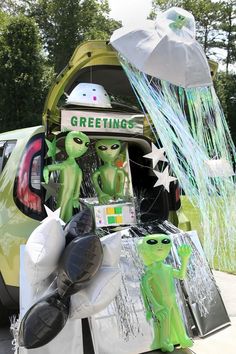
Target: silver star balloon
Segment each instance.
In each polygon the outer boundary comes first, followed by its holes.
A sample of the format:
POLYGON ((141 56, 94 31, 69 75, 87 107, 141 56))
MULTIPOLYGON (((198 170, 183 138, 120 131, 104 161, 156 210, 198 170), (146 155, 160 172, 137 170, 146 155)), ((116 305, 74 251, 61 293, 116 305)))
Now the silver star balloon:
POLYGON ((41 184, 46 191, 45 201, 47 201, 52 195, 52 197, 56 197, 58 194, 60 186, 60 183, 58 183, 54 182, 51 178, 48 183, 47 185, 45 182, 42 182, 41 184))

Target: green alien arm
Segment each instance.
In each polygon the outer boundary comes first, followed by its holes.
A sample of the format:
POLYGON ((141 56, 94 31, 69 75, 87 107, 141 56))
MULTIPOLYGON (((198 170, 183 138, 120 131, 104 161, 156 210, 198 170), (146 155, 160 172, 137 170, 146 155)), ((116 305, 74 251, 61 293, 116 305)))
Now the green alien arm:
POLYGON ((49 181, 49 173, 55 171, 60 171, 64 170, 65 167, 63 163, 59 164, 55 164, 49 165, 44 167, 43 171, 43 175, 45 183, 47 184, 49 181))
POLYGON ((102 191, 99 184, 98 180, 99 180, 100 173, 97 169, 97 172, 96 170, 92 177, 93 184, 96 192, 98 195, 102 193, 102 191))
POLYGON ((92 178, 93 184, 96 192, 98 196, 98 199, 101 204, 106 204, 111 198, 111 196, 103 192, 99 184, 100 171, 98 170, 93 174, 92 178))
POLYGON ((146 295, 142 282, 141 281, 140 288, 141 292, 145 308, 146 312, 146 318, 148 322, 152 317, 152 311, 146 295))
POLYGON ((187 268, 190 256, 191 256, 192 252, 192 250, 190 246, 185 244, 183 245, 181 245, 178 249, 178 254, 181 260, 181 265, 180 269, 173 269, 173 274, 175 278, 182 280, 184 280, 186 276, 187 272, 187 268))
POLYGON ((124 188, 125 176, 125 172, 123 170, 119 169, 117 173, 118 174, 119 182, 119 189, 117 193, 116 194, 116 198, 122 198, 124 195, 124 188))

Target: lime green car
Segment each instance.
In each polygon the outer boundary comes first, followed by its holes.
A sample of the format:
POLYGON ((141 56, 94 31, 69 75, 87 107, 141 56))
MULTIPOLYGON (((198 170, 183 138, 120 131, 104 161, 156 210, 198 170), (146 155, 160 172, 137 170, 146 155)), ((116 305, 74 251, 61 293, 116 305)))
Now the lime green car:
POLYGON ((16 307, 18 303, 19 269, 19 250, 20 244, 25 243, 27 238, 34 229, 45 214, 43 206, 43 193, 41 183, 41 175, 44 156, 43 154, 44 144, 44 126, 13 131, 0 134, 0 228, 1 232, 0 239, 0 300, 3 305, 8 308, 16 307))
MULTIPOLYGON (((45 162, 46 149, 45 138, 52 139, 52 135, 61 136, 67 134, 61 132, 61 110, 66 98, 77 84, 81 82, 91 82, 102 85, 112 99, 112 112, 127 112, 134 114, 141 113, 135 95, 112 47, 106 41, 90 41, 78 46, 67 66, 55 81, 48 94, 43 113, 43 126, 28 128, 0 134, 0 305, 9 308, 17 308, 19 293, 19 253, 20 245, 25 243, 31 233, 45 216, 44 204, 45 200, 45 190, 42 185, 43 180, 42 173, 45 162)), ((154 210, 163 219, 168 218, 168 213, 171 217, 178 225, 178 220, 176 212, 180 207, 180 202, 177 185, 174 185, 169 196, 163 195, 158 211, 154 210)), ((144 154, 150 151, 152 138, 150 127, 144 123, 144 133, 136 137, 125 133, 121 138, 127 142, 131 148, 135 160, 135 153, 144 154)), ((88 134, 92 140, 105 134, 91 131, 88 134)), ((140 171, 135 170, 135 174, 140 182, 140 171)), ((115 136, 120 138, 120 135, 108 133, 108 137, 115 136)))

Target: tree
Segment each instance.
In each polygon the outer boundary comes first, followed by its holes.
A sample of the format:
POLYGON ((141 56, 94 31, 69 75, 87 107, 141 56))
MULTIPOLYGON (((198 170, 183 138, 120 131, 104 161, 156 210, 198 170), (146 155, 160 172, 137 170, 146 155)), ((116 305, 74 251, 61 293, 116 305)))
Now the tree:
POLYGON ((234 73, 226 73, 222 71, 217 74, 214 84, 218 96, 222 105, 230 127, 232 136, 235 144, 236 144, 236 123, 235 119, 236 103, 236 74, 234 73))
POLYGON ((67 63, 77 45, 83 41, 89 39, 109 39, 110 34, 120 25, 117 21, 110 19, 108 16, 110 10, 108 4, 108 0, 69 0, 65 1, 59 0, 28 0, 27 3, 32 2, 31 7, 27 6, 28 10, 27 9, 28 16, 34 17, 40 28, 45 49, 48 54, 49 62, 53 64, 56 72, 61 71, 67 63))
POLYGON ((43 102, 45 93, 43 89, 45 86, 43 61, 40 44, 38 29, 34 21, 22 15, 17 16, 10 16, 6 22, 5 26, 1 26, 0 41, 1 46, 0 53, 0 109, 1 131, 13 129, 31 125, 36 125, 41 123, 41 115, 43 102))
POLYGON ((9 13, 15 15, 20 12, 29 17, 33 17, 39 26, 44 48, 48 56, 49 61, 54 67, 56 72, 61 71, 66 65, 74 50, 82 41, 90 39, 109 39, 110 35, 116 28, 120 27, 120 23, 108 17, 110 10, 108 4, 108 0, 69 0, 65 1, 59 0, 2 0, 0 7, 9 13))
POLYGON ((219 47, 224 49, 226 52, 226 57, 224 61, 226 65, 226 74, 229 74, 229 68, 230 64, 235 63, 236 57, 236 26, 235 22, 236 16, 236 0, 227 0, 229 1, 224 1, 222 4, 223 20, 220 24, 220 28, 224 33, 224 38, 225 40, 223 42, 219 43, 219 47))
POLYGON ((172 7, 183 7, 182 5, 183 1, 181 0, 152 0, 152 7, 151 12, 149 16, 150 19, 155 19, 156 15, 161 11, 164 11, 172 7))

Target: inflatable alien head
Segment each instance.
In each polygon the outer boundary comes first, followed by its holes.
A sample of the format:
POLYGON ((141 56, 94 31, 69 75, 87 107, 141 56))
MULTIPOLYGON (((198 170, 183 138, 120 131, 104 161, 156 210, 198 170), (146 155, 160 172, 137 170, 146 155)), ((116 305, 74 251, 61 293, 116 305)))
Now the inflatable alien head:
POLYGON ((69 104, 83 106, 91 107, 106 108, 111 108, 111 105, 109 97, 103 86, 97 84, 89 83, 80 83, 74 88, 68 98, 66 103, 69 104))
POLYGON ((65 148, 67 153, 69 157, 73 158, 77 158, 83 156, 81 155, 85 154, 88 148, 90 141, 88 137, 84 133, 76 131, 72 131, 68 133, 65 140, 65 148))
POLYGON ((166 235, 162 234, 155 234, 153 235, 148 235, 138 242, 138 251, 145 265, 148 266, 156 262, 160 262, 165 260, 165 259, 168 255, 171 249, 172 245, 172 243, 170 237, 166 235))
POLYGON ((113 139, 101 139, 103 140, 98 140, 95 145, 96 150, 97 154, 101 159, 102 161, 107 163, 111 162, 111 163, 115 161, 119 155, 121 148, 121 143, 119 140, 113 139))

